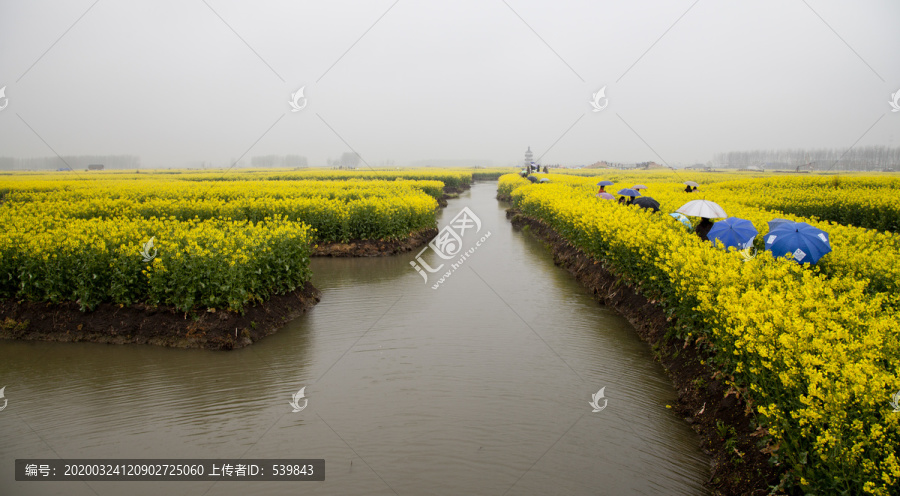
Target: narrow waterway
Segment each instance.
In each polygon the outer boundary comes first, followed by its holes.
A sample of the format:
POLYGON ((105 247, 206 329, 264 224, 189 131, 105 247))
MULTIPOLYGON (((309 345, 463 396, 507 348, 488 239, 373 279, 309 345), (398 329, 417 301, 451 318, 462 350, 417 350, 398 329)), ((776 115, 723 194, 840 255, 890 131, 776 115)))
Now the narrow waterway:
MULTIPOLYGON (((482 182, 449 203, 438 220, 442 228, 465 206, 482 222, 478 232, 471 226, 460 239, 469 257, 434 290, 439 275, 430 273, 427 283, 410 264, 416 253, 384 258, 313 260, 314 285, 323 291, 322 301, 310 312, 253 346, 232 352, 168 349, 148 346, 0 341, 0 387, 6 386, 7 408, 0 412, 0 495, 269 495, 292 494, 351 495, 435 495, 706 494, 702 484, 708 477, 708 459, 699 451, 697 435, 666 406, 676 400, 675 390, 626 320, 599 304, 565 271, 555 266, 547 249, 529 233, 515 231, 505 218, 505 205, 495 201, 496 182, 482 182), (13 470, 16 458, 325 458, 325 482, 15 482, 13 470), (291 397, 304 386, 308 407, 293 414, 291 397), (604 392, 598 413, 589 403, 602 387, 604 392)), ((431 267, 442 261, 430 248, 421 257, 431 267)), ((447 260, 441 274, 453 268, 447 260)))

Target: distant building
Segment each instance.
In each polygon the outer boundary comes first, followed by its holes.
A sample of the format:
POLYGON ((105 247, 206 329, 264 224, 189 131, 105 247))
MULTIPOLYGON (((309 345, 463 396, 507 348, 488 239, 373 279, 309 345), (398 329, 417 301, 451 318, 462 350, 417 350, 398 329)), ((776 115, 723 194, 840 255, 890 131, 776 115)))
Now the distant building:
POLYGON ((525 154, 524 164, 524 168, 528 169, 531 164, 533 161, 533 154, 529 146, 525 154))
POLYGON ((665 167, 652 161, 644 162, 635 164, 634 168, 637 169, 651 170, 652 169, 661 169, 665 167))
POLYGON ((104 169, 104 165, 102 164, 91 164, 89 165, 88 166, 88 170, 102 170, 104 169))

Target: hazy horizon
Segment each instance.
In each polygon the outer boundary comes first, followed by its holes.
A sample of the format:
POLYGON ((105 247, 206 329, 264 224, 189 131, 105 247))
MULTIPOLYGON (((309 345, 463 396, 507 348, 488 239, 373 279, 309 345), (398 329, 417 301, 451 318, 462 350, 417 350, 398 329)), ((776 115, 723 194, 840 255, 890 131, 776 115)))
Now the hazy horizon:
POLYGON ((0 156, 19 158, 86 155, 136 155, 143 167, 229 167, 241 156, 246 166, 255 155, 302 155, 313 168, 354 151, 371 167, 484 162, 486 166, 520 165, 528 146, 542 163, 574 166, 601 161, 630 163, 650 161, 676 166, 710 162, 716 153, 747 150, 900 146, 900 112, 891 112, 891 96, 900 89, 898 2, 880 1, 847 5, 832 1, 730 3, 695 1, 622 4, 566 2, 549 5, 534 1, 456 2, 261 2, 250 4, 213 0, 116 3, 108 0, 15 3, 0 1, 0 88, 6 87, 0 115, 0 156), (288 101, 302 86, 305 106, 294 113, 288 101), (604 108, 594 113, 591 96, 605 86, 604 108))

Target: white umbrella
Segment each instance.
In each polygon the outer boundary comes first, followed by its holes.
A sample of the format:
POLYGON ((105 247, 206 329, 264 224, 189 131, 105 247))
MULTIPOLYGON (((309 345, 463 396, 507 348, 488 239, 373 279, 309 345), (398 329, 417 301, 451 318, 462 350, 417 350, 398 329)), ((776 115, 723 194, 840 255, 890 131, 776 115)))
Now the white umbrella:
POLYGON ((700 185, 696 182, 692 181, 686 181, 682 184, 693 187, 697 187, 700 185))
POLYGON ((707 200, 695 200, 687 203, 678 209, 676 211, 688 216, 692 216, 708 218, 727 218, 728 216, 722 208, 722 207, 715 203, 707 200))
POLYGON ((644 189, 648 189, 648 187, 644 185, 640 184, 633 186, 631 189, 639 190, 644 189))

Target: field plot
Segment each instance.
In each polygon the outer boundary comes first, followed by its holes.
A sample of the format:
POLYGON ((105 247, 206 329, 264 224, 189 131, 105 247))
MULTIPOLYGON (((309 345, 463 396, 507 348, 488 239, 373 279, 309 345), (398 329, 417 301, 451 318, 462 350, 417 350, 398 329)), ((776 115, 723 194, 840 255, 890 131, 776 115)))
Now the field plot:
POLYGON ((164 306, 187 312, 208 308, 241 312, 274 296, 301 290, 310 280, 309 259, 318 244, 358 242, 398 242, 434 231, 436 210, 449 182, 457 189, 467 188, 473 176, 462 172, 421 171, 356 173, 348 171, 255 172, 175 173, 11 174, 0 176, 0 222, 6 227, 0 235, 0 298, 30 302, 75 303, 83 312, 103 304, 164 306))
MULTIPOLYGON (((731 463, 740 464, 748 449, 763 451, 778 468, 785 486, 816 494, 895 494, 900 480, 897 447, 900 443, 900 416, 892 405, 892 395, 900 389, 900 307, 897 292, 900 275, 900 237, 895 231, 897 180, 888 176, 790 177, 769 176, 744 179, 738 174, 697 174, 702 180, 697 193, 685 193, 681 173, 626 174, 613 172, 604 176, 545 175, 551 182, 535 185, 513 174, 501 177, 497 197, 508 197, 519 212, 543 223, 650 299, 658 301, 673 321, 667 340, 700 350, 709 374, 704 380, 724 379, 731 395, 743 400, 750 423, 757 429, 751 443, 729 445, 731 463), (669 215, 689 200, 708 199, 721 205, 730 216, 750 220, 759 232, 752 249, 741 254, 704 241, 669 215), (813 267, 777 257, 763 248, 769 220, 777 218, 806 222, 829 233, 832 250, 813 267), (639 183, 649 187, 641 193, 660 202, 659 213, 595 197, 601 178, 616 183, 606 188, 611 194, 639 183)), ((722 439, 728 439, 727 426, 722 425, 722 439)))

